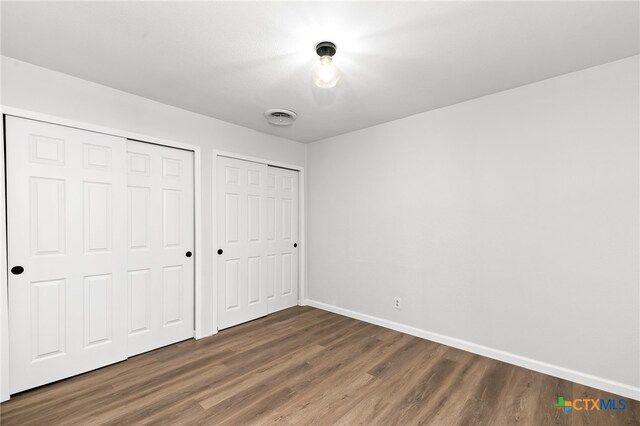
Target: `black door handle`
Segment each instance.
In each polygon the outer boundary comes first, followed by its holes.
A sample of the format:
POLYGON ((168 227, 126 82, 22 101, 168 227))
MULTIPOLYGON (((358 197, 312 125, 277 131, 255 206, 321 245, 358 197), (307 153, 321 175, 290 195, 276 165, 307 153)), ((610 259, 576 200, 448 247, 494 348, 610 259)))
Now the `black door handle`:
POLYGON ((223 250, 222 249, 218 249, 217 252, 218 255, 222 255, 223 254, 223 250))
POLYGON ((186 257, 188 257, 188 258, 192 256, 192 252, 191 251, 187 251, 186 253, 186 257))
POLYGON ((19 275, 23 273, 24 272, 24 268, 21 266, 15 266, 11 268, 11 270, 12 274, 17 275, 19 275))
POLYGON ((297 243, 294 243, 293 247, 294 245, 294 248, 297 248, 297 243))

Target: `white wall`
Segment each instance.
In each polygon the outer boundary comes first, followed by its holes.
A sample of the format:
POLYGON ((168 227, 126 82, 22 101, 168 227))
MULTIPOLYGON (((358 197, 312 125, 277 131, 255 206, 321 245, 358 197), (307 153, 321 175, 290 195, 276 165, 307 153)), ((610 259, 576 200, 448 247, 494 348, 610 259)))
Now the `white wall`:
MULTIPOLYGON (((202 222, 203 253, 199 254, 203 267, 203 299, 211 302, 213 295, 213 242, 211 237, 213 229, 211 173, 212 167, 212 150, 217 149, 304 167, 306 162, 306 145, 297 142, 261 133, 225 122, 163 104, 97 84, 6 57, 2 57, 0 104, 92 124, 200 146, 202 150, 202 222)), ((203 332, 210 335, 213 331, 213 315, 211 309, 203 309, 203 332)))
POLYGON ((308 297, 317 305, 352 314, 365 314, 382 323, 390 321, 473 345, 508 360, 527 359, 524 363, 557 374, 572 370, 570 377, 638 397, 640 382, 639 198, 639 60, 637 56, 314 143, 308 149, 308 297), (393 296, 402 297, 402 310, 393 309, 393 296))

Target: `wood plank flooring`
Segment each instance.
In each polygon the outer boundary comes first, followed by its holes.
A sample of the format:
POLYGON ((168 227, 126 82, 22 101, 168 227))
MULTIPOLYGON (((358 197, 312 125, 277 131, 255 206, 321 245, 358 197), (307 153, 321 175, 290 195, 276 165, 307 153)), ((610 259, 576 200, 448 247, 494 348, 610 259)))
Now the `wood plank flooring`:
POLYGON ((220 332, 215 336, 197 341, 190 340, 131 358, 127 361, 16 395, 0 406, 2 425, 179 424, 230 424, 406 425, 413 424, 452 425, 488 424, 501 425, 597 424, 606 425, 640 425, 640 403, 627 398, 627 409, 623 411, 571 411, 565 415, 553 407, 559 394, 569 400, 581 398, 620 399, 618 396, 331 313, 307 307, 296 307, 220 332))

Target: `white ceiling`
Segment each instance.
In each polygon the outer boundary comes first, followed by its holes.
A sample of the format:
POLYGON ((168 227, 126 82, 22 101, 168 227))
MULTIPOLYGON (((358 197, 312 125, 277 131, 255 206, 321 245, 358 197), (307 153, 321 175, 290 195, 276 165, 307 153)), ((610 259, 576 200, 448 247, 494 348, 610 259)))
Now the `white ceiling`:
POLYGON ((303 142, 317 140, 634 55, 639 53, 639 2, 203 2, 2 2, 2 54, 158 101, 265 132, 303 142), (315 44, 328 39, 339 46, 334 60, 344 75, 335 89, 318 89, 311 83, 311 69, 316 60, 315 44), (286 108, 298 112, 298 119, 291 128, 277 128, 266 123, 262 113, 269 108, 286 108))

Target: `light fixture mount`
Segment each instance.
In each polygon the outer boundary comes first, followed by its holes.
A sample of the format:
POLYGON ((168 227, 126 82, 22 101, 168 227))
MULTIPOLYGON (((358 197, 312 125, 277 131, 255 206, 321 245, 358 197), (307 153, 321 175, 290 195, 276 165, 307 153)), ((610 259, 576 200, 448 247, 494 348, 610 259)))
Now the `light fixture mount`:
POLYGON ((332 57, 336 52, 337 51, 336 46, 334 43, 327 41, 323 41, 325 42, 321 42, 316 45, 316 52, 320 57, 324 56, 328 56, 332 57))

